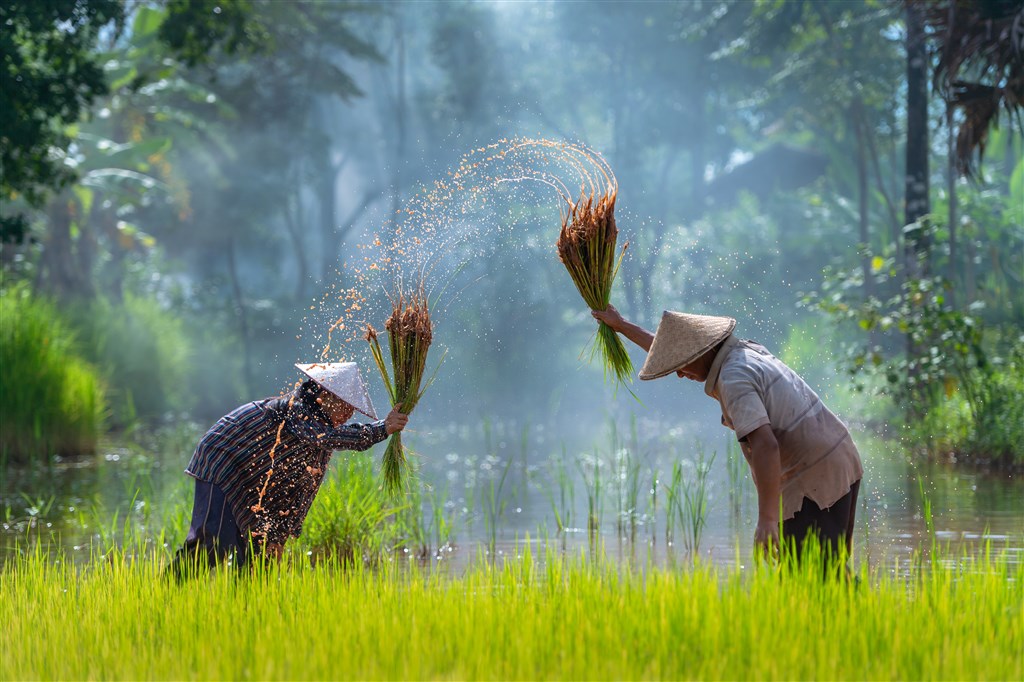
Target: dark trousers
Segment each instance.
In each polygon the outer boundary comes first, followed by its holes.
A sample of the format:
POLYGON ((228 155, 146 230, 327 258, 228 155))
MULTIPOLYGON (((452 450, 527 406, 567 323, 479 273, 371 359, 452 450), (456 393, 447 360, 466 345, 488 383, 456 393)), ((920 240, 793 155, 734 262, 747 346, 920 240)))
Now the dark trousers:
POLYGON ((860 484, 859 480, 851 486, 848 493, 827 509, 822 509, 810 499, 805 497, 801 509, 791 518, 783 522, 783 534, 784 542, 795 550, 797 560, 803 553, 804 545, 809 537, 815 537, 826 557, 833 558, 848 556, 852 551, 853 530, 855 522, 857 498, 860 484))
POLYGON ((168 569, 174 577, 181 579, 201 568, 212 568, 227 559, 236 566, 243 566, 248 562, 249 554, 248 534, 241 533, 227 503, 223 492, 218 486, 197 479, 190 527, 184 544, 176 553, 168 569))

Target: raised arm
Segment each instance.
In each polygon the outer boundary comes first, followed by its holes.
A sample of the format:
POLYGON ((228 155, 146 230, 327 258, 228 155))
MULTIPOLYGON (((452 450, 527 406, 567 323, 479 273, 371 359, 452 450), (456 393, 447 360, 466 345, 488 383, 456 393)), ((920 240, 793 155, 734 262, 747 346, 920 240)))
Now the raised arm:
POLYGON ((592 310, 591 313, 594 318, 608 326, 615 331, 621 334, 644 350, 649 352, 655 335, 645 329, 626 320, 617 310, 614 306, 610 305, 603 311, 592 310))

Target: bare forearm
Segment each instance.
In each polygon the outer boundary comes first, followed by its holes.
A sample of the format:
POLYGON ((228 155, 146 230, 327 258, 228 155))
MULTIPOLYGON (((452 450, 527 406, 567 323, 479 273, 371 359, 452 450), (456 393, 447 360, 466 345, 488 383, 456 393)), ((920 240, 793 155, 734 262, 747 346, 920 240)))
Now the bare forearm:
POLYGON ((654 335, 645 329, 637 325, 627 321, 623 321, 616 330, 645 351, 649 351, 654 339, 654 335))
POLYGON ((752 453, 750 459, 750 465, 758 496, 758 520, 762 523, 778 524, 779 518, 779 502, 781 491, 781 472, 780 455, 777 443, 773 440, 768 443, 759 443, 760 448, 752 445, 752 453))
POLYGON ((781 481, 781 458, 779 445, 770 424, 763 424, 748 434, 745 439, 748 446, 745 450, 758 495, 758 518, 754 541, 755 548, 770 550, 779 544, 779 528, 781 481))

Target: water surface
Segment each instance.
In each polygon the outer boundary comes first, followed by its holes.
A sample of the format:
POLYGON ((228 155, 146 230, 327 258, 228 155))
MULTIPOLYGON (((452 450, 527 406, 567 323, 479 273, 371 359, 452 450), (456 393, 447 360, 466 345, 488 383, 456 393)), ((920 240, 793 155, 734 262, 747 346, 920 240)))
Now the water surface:
MULTIPOLYGON (((435 540, 425 558, 400 549, 398 557, 458 569, 482 556, 520 554, 528 540, 538 551, 543 545, 575 555, 597 552, 640 565, 675 565, 699 556, 723 565, 749 564, 756 516, 756 497, 747 466, 725 430, 697 433, 684 427, 665 428, 633 419, 621 425, 598 424, 585 436, 576 435, 567 443, 561 430, 512 422, 469 427, 453 423, 408 434, 429 491, 422 508, 426 525, 436 513, 450 521, 451 533, 435 540), (683 521, 671 528, 667 512, 673 466, 678 461, 684 482, 697 483, 702 462, 706 468, 705 525, 696 540, 683 521), (596 524, 588 523, 593 508, 596 524)), ((0 491, 0 558, 7 558, 38 541, 82 559, 131 532, 170 552, 184 538, 191 501, 191 480, 181 473, 200 430, 195 428, 152 439, 148 445, 107 442, 96 457, 54 461, 50 466, 9 471, 0 491)), ((855 542, 855 561, 895 570, 937 544, 947 557, 971 556, 990 548, 1017 564, 1024 562, 1024 485, 1013 475, 969 471, 909 457, 897 444, 863 429, 854 432, 865 463, 855 542)), ((339 453, 336 457, 380 457, 383 445, 367 453, 339 453)))

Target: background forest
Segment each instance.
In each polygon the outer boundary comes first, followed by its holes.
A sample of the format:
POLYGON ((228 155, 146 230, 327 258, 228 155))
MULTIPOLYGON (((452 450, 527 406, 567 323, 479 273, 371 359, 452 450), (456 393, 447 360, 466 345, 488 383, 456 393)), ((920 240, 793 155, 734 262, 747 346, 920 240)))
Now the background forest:
MULTIPOLYGON (((185 422, 205 425, 241 402, 284 391, 297 379, 292 363, 318 357, 331 317, 320 303, 350 284, 342 264, 387 227, 389 218, 476 148, 515 135, 582 142, 608 159, 620 185, 617 219, 629 247, 612 299, 626 315, 653 330, 664 308, 735 316, 740 335, 761 341, 804 374, 845 418, 880 424, 916 451, 964 462, 1018 466, 1024 461, 1024 174, 1019 106, 1024 100, 1024 14, 1016 2, 767 1, 635 2, 278 2, 271 0, 24 0, 0 6, 2 180, 0 444, 4 465, 95 451, 100 438, 153 432, 185 422)), ((438 313, 435 340, 449 356, 416 416, 425 425, 511 418, 572 433, 639 404, 602 381, 600 366, 579 359, 595 327, 555 256, 558 207, 513 196, 499 200, 476 234, 471 268, 452 277, 460 293, 438 313)), ((683 405, 679 387, 666 381, 636 387, 648 418, 698 414, 717 430, 717 417, 696 388, 683 405)))

